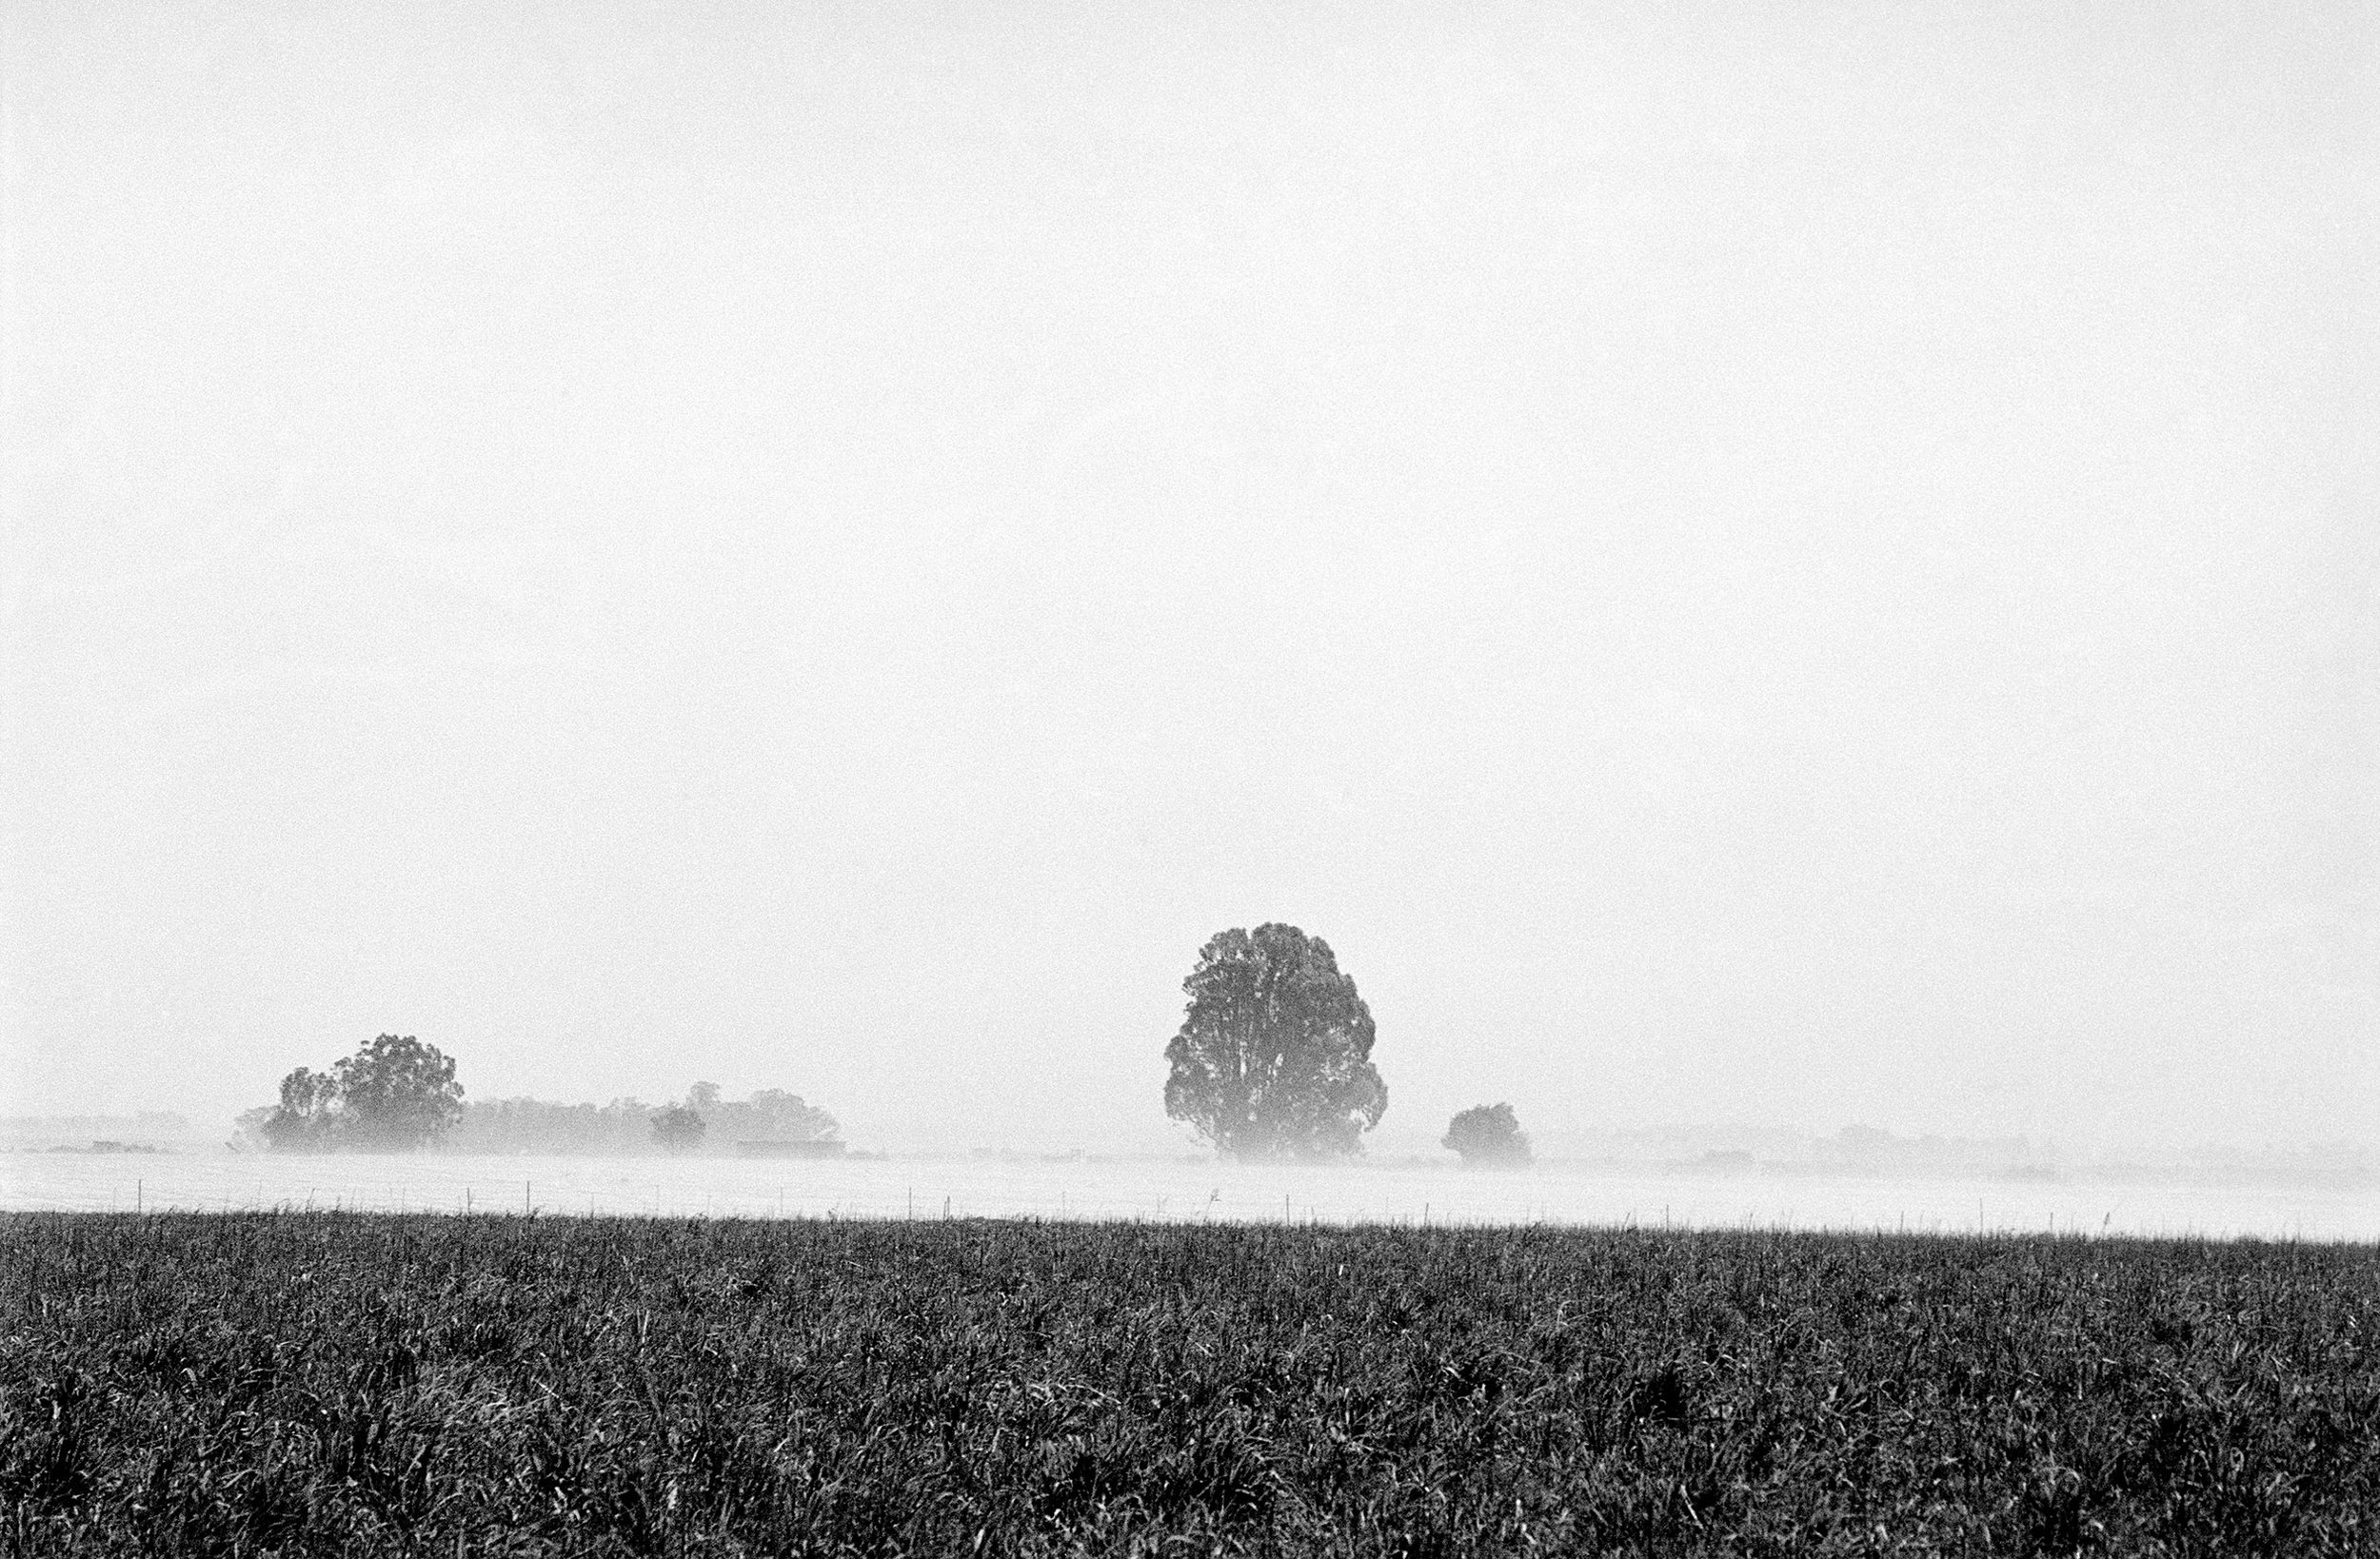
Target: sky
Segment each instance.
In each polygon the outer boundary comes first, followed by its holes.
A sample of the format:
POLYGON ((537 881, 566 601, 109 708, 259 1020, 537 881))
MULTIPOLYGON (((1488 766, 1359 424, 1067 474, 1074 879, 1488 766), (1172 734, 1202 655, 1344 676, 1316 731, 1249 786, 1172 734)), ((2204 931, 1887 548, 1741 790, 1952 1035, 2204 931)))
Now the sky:
POLYGON ((454 1054, 470 1097, 669 1098, 697 1079, 803 1094, 864 1146, 1168 1147, 1162 1056, 1198 948, 1219 929, 1284 920, 1327 939, 1373 1009, 1390 1102, 1378 1147, 1426 1147, 1460 1107, 1505 1099, 1540 1135, 1699 1121, 2035 1136, 2103 1154, 2180 1142, 2380 1141, 2380 17, 2345 0, 2291 5, 1392 3, 196 4, 15 0, 0 22, 0 490, 9 536, 0 620, 0 1110, 237 1112, 387 1031, 454 1054))

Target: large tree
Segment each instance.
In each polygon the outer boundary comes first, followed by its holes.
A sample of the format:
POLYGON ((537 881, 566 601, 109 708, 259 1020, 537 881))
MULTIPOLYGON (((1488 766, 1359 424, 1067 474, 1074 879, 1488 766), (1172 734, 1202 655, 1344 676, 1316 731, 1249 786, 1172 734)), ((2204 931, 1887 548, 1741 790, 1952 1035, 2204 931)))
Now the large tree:
POLYGON ((463 1087, 455 1081, 456 1062, 419 1038, 383 1034, 334 1067, 348 1143, 366 1151, 409 1150, 426 1146, 448 1132, 462 1115, 463 1087))
POLYGON ((456 1061, 413 1036, 381 1035, 323 1075, 300 1067, 282 1080, 280 1106, 261 1129, 275 1152, 344 1149, 370 1152, 406 1151, 429 1145, 449 1131, 462 1116, 463 1087, 455 1081, 456 1061))
POLYGON ((1171 1069, 1164 1095, 1168 1116, 1189 1123, 1226 1154, 1244 1159, 1344 1155, 1359 1151, 1360 1134, 1376 1125, 1386 1108, 1387 1090, 1369 1058, 1376 1036, 1372 1016, 1325 942, 1287 924, 1268 923, 1254 930, 1225 930, 1207 941, 1183 987, 1190 999, 1182 1026, 1166 1048, 1171 1069))

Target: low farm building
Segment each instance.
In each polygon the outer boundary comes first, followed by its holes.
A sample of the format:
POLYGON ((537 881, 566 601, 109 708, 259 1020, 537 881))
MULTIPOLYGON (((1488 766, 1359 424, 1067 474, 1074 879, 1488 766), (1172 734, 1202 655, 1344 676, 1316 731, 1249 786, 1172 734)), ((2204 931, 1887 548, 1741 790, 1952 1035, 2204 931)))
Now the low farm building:
POLYGON ((846 1146, 837 1139, 738 1139, 735 1144, 737 1155, 749 1158, 828 1158, 842 1156, 846 1146))

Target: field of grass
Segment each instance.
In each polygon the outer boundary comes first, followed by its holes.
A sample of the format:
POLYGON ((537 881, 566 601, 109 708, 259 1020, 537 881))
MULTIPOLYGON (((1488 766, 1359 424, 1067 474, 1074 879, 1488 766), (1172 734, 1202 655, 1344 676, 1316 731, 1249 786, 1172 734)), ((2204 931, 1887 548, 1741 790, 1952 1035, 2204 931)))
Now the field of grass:
POLYGON ((0 1216, 0 1539, 9 1552, 390 1553, 1958 1552, 2370 1553, 2380 1549, 2380 1253, 2367 1247, 1633 1231, 1209 1227, 1113 1224, 725 1222, 280 1214, 0 1216))

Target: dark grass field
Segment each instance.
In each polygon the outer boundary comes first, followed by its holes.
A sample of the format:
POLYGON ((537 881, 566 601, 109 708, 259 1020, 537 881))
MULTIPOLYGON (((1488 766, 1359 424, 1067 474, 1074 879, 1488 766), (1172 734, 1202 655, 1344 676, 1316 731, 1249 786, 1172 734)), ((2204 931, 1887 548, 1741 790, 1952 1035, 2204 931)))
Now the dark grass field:
POLYGON ((2380 1253, 2363 1247, 1710 1233, 1282 1228, 987 1223, 734 1223, 282 1214, 0 1217, 0 1505, 9 1552, 369 1553, 1874 1552, 2371 1553, 2380 1550, 2380 1253))

